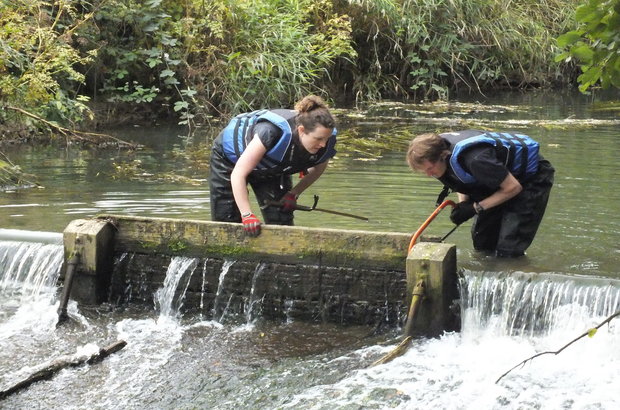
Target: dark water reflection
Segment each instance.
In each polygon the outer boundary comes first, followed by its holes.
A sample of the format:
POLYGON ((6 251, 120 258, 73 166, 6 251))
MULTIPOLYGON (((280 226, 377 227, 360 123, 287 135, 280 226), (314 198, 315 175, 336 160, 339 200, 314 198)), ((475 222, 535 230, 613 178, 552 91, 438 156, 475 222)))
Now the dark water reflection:
MULTIPOLYGON (((606 110, 600 101, 619 100, 617 95, 595 98, 572 93, 556 94, 531 93, 527 94, 507 94, 479 101, 481 105, 471 105, 474 101, 465 97, 450 105, 434 105, 432 112, 425 105, 379 104, 361 113, 349 111, 339 112, 341 141, 338 155, 324 176, 301 197, 300 203, 310 203, 312 194, 319 194, 319 207, 366 216, 369 222, 316 212, 296 212, 296 223, 302 226, 383 231, 414 232, 433 210, 440 185, 430 179, 410 172, 404 160, 404 152, 410 138, 421 131, 469 127, 515 129, 533 136, 541 142, 543 155, 556 166, 556 182, 541 229, 526 258, 514 261, 498 261, 472 252, 467 225, 460 228, 448 239, 458 245, 460 265, 477 269, 539 271, 620 277, 617 266, 620 259, 620 194, 616 184, 620 177, 620 124, 617 110, 606 110)), ((150 128, 127 128, 108 131, 121 138, 145 143, 145 149, 135 152, 19 147, 2 151, 26 172, 34 174, 45 188, 2 193, 0 197, 0 227, 61 232, 71 220, 107 213, 209 220, 208 168, 201 152, 208 151, 207 142, 220 128, 203 127, 190 142, 180 137, 185 130, 171 126, 150 128), (135 179, 121 176, 116 167, 133 168, 135 179)), ((440 215, 427 230, 427 234, 444 235, 452 226, 446 215, 440 215)))

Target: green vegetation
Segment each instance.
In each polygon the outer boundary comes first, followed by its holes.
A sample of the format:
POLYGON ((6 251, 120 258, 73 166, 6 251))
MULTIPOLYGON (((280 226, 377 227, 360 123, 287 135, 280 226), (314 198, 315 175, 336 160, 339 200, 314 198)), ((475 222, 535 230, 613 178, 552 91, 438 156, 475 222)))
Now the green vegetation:
POLYGON ((447 98, 453 89, 483 90, 493 87, 514 87, 543 86, 562 81, 564 67, 553 62, 557 49, 553 38, 573 27, 572 11, 577 1, 519 1, 485 0, 423 1, 361 0, 348 2, 352 6, 347 12, 353 16, 354 42, 361 56, 351 71, 357 75, 355 93, 365 99, 377 99, 385 96, 394 97, 410 96, 420 98, 436 97, 447 98))
POLYGON ((182 239, 175 239, 168 242, 168 248, 171 252, 175 253, 180 252, 188 248, 188 244, 182 239))
POLYGON ((0 106, 0 138, 8 133, 53 130, 55 126, 92 128, 97 124, 111 124, 138 118, 150 120, 170 116, 191 128, 218 116, 269 106, 290 106, 306 93, 323 94, 338 103, 363 103, 387 98, 406 99, 447 99, 452 92, 462 90, 482 91, 502 87, 534 87, 570 84, 577 76, 577 67, 565 57, 554 60, 561 51, 554 39, 569 32, 558 45, 568 46, 575 57, 590 56, 577 41, 575 32, 589 40, 592 58, 583 62, 582 84, 615 84, 613 70, 617 70, 617 22, 618 1, 591 1, 576 14, 583 27, 578 27, 573 14, 579 0, 512 1, 506 0, 164 0, 92 0, 84 2, 11 0, 0 3, 0 106), (603 46, 615 48, 615 61, 602 55, 603 46), (608 31, 597 29, 602 23, 608 31), (609 15, 604 7, 615 11, 609 15), (596 69, 589 75, 588 67, 596 69))
MULTIPOLYGON (((17 120, 14 108, 25 109, 51 121, 66 124, 79 122, 93 114, 85 104, 89 98, 78 91, 86 78, 81 70, 91 63, 96 54, 96 49, 81 52, 76 42, 80 39, 78 35, 79 29, 93 18, 92 14, 84 13, 79 14, 65 1, 55 1, 53 5, 44 2, 12 1, 0 3, 0 102, 4 108, 0 114, 0 123, 17 120)), ((19 116, 19 121, 32 126, 40 126, 30 117, 19 116)))
POLYGON ((557 57, 558 61, 569 61, 574 57, 580 64, 582 73, 578 78, 581 92, 585 92, 591 87, 600 82, 602 88, 616 87, 620 89, 620 0, 591 0, 577 8, 576 19, 579 24, 579 28, 565 33, 558 38, 558 45, 568 50, 557 57))

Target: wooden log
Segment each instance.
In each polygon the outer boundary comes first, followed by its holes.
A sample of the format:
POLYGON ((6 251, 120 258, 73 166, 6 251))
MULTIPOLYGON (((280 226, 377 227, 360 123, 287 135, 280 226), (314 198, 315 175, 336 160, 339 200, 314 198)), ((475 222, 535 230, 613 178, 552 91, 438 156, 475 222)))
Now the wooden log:
POLYGON ((139 148, 141 145, 121 140, 110 135, 76 130, 63 127, 53 122, 47 120, 37 115, 18 107, 10 106, 5 106, 4 108, 18 112, 42 123, 49 127, 49 128, 58 132, 68 139, 76 140, 92 144, 98 144, 104 142, 110 141, 120 147, 135 149, 139 148))
MULTIPOLYGON (((259 260, 279 263, 364 268, 378 268, 384 270, 404 270, 403 260, 406 256, 410 235, 406 233, 362 231, 275 225, 266 225, 261 228, 261 235, 256 238, 247 237, 241 224, 220 222, 120 215, 97 215, 99 220, 106 221, 116 228, 114 239, 115 252, 132 252, 146 254, 163 254, 196 257, 228 258, 238 260, 259 260)), ((77 220, 71 224, 84 223, 77 220)))
POLYGON ((387 363, 398 357, 402 356, 408 349, 414 337, 408 336, 396 346, 396 347, 381 358, 372 363, 369 367, 373 367, 379 365, 387 363))
POLYGON ((85 363, 90 364, 98 363, 108 356, 124 348, 127 343, 121 339, 107 346, 100 348, 98 352, 89 357, 83 356, 78 357, 72 356, 64 356, 55 360, 50 364, 39 370, 8 388, 0 391, 0 401, 11 395, 25 388, 38 381, 44 380, 48 380, 61 370, 68 367, 76 367, 85 363))

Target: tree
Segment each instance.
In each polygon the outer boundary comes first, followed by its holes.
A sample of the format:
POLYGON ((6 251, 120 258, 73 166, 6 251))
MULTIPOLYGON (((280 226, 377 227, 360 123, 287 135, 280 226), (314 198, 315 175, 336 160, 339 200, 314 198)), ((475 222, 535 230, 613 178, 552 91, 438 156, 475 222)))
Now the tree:
MULTIPOLYGON (((13 105, 58 124, 73 124, 92 114, 85 104, 89 98, 75 91, 84 81, 84 75, 78 70, 91 62, 97 52, 93 51, 81 53, 75 45, 78 39, 75 33, 92 18, 91 12, 80 16, 74 2, 56 0, 49 2, 33 2, 21 0, 10 2, 0 2, 0 105, 13 105)), ((8 113, 4 109, 0 114, 0 123, 7 120, 8 113)))
POLYGON ((580 92, 587 92, 588 88, 600 82, 602 88, 616 87, 620 89, 620 0, 588 0, 587 3, 577 8, 575 17, 579 25, 577 30, 570 31, 558 37, 558 45, 566 51, 556 57, 556 61, 562 60, 569 62, 574 58, 580 63, 581 73, 578 78, 580 92))

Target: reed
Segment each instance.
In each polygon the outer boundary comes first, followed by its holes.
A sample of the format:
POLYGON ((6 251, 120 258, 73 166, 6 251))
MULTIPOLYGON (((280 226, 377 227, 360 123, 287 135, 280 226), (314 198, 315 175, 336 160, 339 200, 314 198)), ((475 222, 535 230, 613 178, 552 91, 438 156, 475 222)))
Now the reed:
MULTIPOLYGON (((210 37, 211 46, 217 45, 218 60, 209 69, 209 74, 200 86, 211 101, 217 101, 219 109, 226 112, 238 112, 268 106, 292 106, 296 100, 309 93, 321 93, 320 80, 329 73, 337 57, 349 58, 354 57, 355 53, 349 41, 350 26, 347 20, 332 13, 331 2, 326 0, 246 1, 226 2, 227 13, 221 14, 218 19, 223 18, 221 25, 222 35, 210 37)), ((202 54, 202 58, 213 58, 202 54)), ((199 60, 200 67, 206 65, 199 60)))
POLYGON ((493 87, 514 87, 545 86, 564 81, 563 75, 571 68, 553 61, 558 51, 555 41, 557 36, 574 26, 573 12, 579 1, 573 0, 518 1, 508 0, 404 0, 348 0, 342 11, 352 15, 354 46, 360 57, 351 73, 351 82, 357 97, 379 99, 383 97, 446 98, 450 92, 463 89, 483 91, 493 87))
MULTIPOLYGON (((263 107, 290 106, 305 94, 316 93, 337 101, 364 103, 388 98, 409 99, 444 99, 461 90, 486 91, 490 88, 565 85, 576 78, 574 65, 553 59, 558 53, 555 38, 577 26, 572 15, 579 0, 182 0, 93 0, 76 4, 53 0, 29 9, 25 0, 0 5, 0 102, 27 106, 45 119, 74 124, 91 114, 86 103, 89 99, 128 105, 124 111, 142 112, 154 118, 172 114, 186 123, 263 107)), ((0 121, 14 121, 5 113, 0 113, 0 121)))

